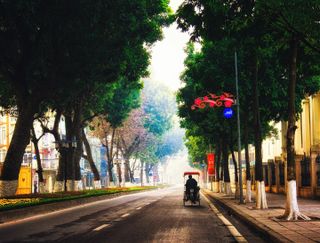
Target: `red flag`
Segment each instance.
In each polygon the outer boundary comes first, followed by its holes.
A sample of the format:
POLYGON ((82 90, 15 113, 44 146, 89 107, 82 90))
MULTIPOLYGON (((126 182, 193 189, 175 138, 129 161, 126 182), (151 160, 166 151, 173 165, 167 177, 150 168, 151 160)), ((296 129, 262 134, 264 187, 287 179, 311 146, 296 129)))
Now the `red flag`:
POLYGON ((212 176, 215 175, 215 164, 214 166, 215 160, 214 161, 215 157, 213 153, 209 153, 208 155, 207 153, 208 169, 208 175, 212 176))

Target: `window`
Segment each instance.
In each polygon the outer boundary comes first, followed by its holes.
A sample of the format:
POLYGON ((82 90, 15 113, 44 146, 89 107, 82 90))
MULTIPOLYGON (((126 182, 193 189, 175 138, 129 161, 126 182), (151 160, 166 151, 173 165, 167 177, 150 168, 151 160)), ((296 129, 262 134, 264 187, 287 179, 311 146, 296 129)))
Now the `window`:
POLYGON ((0 129, 0 144, 2 145, 6 144, 6 130, 5 126, 1 126, 0 129))
POLYGON ((16 117, 10 117, 10 122, 12 123, 16 123, 17 119, 16 117))
POLYGON ((320 186, 320 156, 319 154, 316 158, 317 172, 317 186, 320 186))
POLYGON ((25 153, 23 157, 23 164, 29 164, 27 165, 31 164, 32 160, 32 154, 30 153, 25 153))
POLYGON ((280 181, 280 185, 284 186, 285 184, 285 179, 284 181, 285 175, 285 163, 282 161, 280 161, 279 164, 279 169, 280 181))
POLYGON ((5 115, 1 115, 1 112, 0 114, 0 122, 2 123, 6 123, 6 116, 5 115))
POLYGON ((302 119, 300 119, 300 126, 301 138, 300 136, 301 142, 301 148, 303 148, 303 131, 302 127, 303 129, 302 119))
POLYGON ((0 162, 4 162, 6 154, 6 150, 2 149, 4 150, 0 150, 0 162))
POLYGON ((301 185, 304 186, 310 186, 311 184, 310 177, 311 179, 310 172, 310 158, 308 157, 304 157, 301 161, 301 185))
POLYGON ((275 164, 273 161, 270 165, 271 169, 271 185, 276 185, 276 181, 275 170, 275 164))

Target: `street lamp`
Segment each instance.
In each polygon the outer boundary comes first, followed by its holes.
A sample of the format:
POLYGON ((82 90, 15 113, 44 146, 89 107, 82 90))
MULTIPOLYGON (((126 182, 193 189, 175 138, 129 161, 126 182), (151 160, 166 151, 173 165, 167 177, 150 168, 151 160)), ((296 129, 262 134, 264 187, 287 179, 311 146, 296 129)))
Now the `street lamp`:
MULTIPOLYGON (((198 109, 196 108, 202 109, 208 106, 211 108, 218 107, 224 107, 223 116, 227 119, 231 118, 233 114, 233 112, 231 108, 231 106, 235 104, 235 102, 232 94, 225 92, 220 95, 212 94, 214 93, 209 93, 208 95, 203 97, 199 97, 194 100, 194 104, 191 107, 192 110, 198 109)), ((208 166, 208 172, 209 182, 210 180, 210 175, 214 175, 216 173, 214 170, 214 155, 211 151, 211 145, 209 145, 209 153, 207 154, 208 166)), ((211 190, 213 190, 212 185, 212 177, 211 180, 211 190)))
POLYGON ((238 155, 239 173, 239 183, 240 199, 240 203, 243 204, 244 202, 243 197, 243 193, 242 174, 242 170, 241 151, 241 143, 240 124, 240 106, 239 95, 238 80, 238 76, 237 57, 237 53, 235 50, 235 72, 236 90, 236 94, 237 100, 236 98, 237 112, 237 121, 238 139, 238 155))
POLYGON ((198 108, 202 109, 209 105, 209 107, 220 107, 224 105, 225 107, 223 114, 224 114, 224 117, 228 119, 232 117, 233 113, 230 107, 235 104, 237 107, 237 119, 238 141, 238 153, 239 175, 239 182, 240 200, 240 204, 244 203, 243 196, 242 173, 241 150, 241 145, 240 122, 240 106, 239 95, 238 78, 237 55, 236 50, 234 54, 235 67, 235 71, 236 93, 236 103, 235 102, 232 94, 226 93, 221 94, 223 95, 218 96, 214 94, 210 93, 206 96, 196 98, 193 105, 191 107, 192 111, 198 108))

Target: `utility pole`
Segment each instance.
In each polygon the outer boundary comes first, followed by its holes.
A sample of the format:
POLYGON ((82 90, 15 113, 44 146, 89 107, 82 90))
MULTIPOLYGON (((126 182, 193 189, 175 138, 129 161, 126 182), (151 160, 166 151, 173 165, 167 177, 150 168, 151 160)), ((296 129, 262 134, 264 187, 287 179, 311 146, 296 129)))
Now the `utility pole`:
POLYGON ((242 204, 244 203, 243 196, 243 192, 242 175, 242 171, 241 152, 241 142, 240 123, 240 107, 238 81, 238 76, 237 57, 237 53, 235 50, 235 72, 236 90, 236 94, 237 100, 236 98, 237 112, 237 121, 238 139, 238 155, 239 173, 239 182, 240 200, 240 204, 242 204))

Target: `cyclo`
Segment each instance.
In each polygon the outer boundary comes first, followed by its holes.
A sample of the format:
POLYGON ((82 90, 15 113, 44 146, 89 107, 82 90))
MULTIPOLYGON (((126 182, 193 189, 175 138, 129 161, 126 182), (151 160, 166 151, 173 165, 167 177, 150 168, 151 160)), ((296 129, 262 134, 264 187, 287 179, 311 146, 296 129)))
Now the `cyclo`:
POLYGON ((184 172, 183 176, 184 178, 184 192, 183 201, 183 205, 186 206, 186 202, 189 201, 191 205, 199 203, 198 204, 200 207, 200 187, 196 185, 196 187, 194 188, 190 188, 189 191, 186 185, 187 179, 190 176, 196 176, 197 179, 195 180, 199 182, 200 174, 199 172, 184 172))

